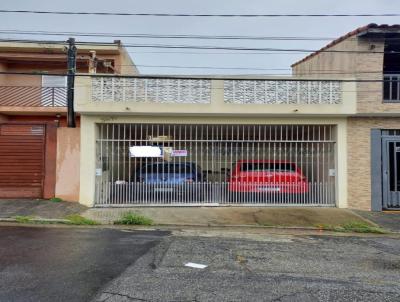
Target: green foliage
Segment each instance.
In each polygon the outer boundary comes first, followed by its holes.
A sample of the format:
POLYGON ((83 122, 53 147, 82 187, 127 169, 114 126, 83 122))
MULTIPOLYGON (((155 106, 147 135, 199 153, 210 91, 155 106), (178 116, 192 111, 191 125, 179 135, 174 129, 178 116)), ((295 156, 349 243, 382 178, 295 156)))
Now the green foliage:
POLYGON ((80 215, 76 214, 72 214, 65 217, 68 221, 67 224, 80 225, 98 225, 99 223, 97 221, 85 218, 80 215))
POLYGON ((153 222, 150 218, 137 214, 133 212, 128 212, 124 214, 120 220, 114 221, 114 224, 127 225, 151 225, 154 223, 153 222))
POLYGON ((14 216, 16 217, 12 217, 17 221, 15 222, 23 223, 27 223, 31 222, 32 217, 30 216, 14 216))
POLYGON ((62 199, 57 197, 54 197, 50 199, 51 202, 58 203, 64 201, 62 199))
POLYGON ((366 233, 370 233, 383 234, 388 233, 387 231, 379 227, 372 226, 369 224, 365 222, 359 221, 352 221, 350 222, 335 226, 331 225, 318 225, 319 228, 325 230, 339 232, 347 232, 366 233))

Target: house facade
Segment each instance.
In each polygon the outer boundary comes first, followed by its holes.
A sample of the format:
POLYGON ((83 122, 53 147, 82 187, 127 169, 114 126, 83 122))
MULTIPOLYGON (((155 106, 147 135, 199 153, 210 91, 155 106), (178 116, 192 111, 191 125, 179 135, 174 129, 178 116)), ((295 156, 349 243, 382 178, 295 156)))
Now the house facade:
POLYGON ((176 206, 180 205, 295 206, 330 206, 347 207, 347 117, 356 113, 356 82, 344 82, 339 79, 324 79, 249 77, 220 77, 216 78, 188 77, 104 77, 99 74, 77 78, 75 106, 81 117, 81 181, 80 202, 88 206, 176 206))
POLYGON ((400 176, 399 106, 398 45, 392 42, 399 38, 399 27, 372 24, 356 30, 334 41, 321 50, 294 64, 292 77, 197 77, 139 76, 108 77, 100 74, 78 77, 75 93, 76 109, 81 117, 81 130, 80 203, 96 207, 125 206, 233 205, 238 206, 331 206, 369 210, 396 209, 399 205, 397 180, 400 176))
POLYGON ((348 206, 352 208, 380 210, 385 209, 397 209, 400 205, 399 191, 400 155, 399 151, 400 107, 400 75, 400 47, 397 42, 400 37, 400 25, 381 25, 371 24, 359 28, 334 41, 321 50, 292 65, 294 76, 306 77, 313 74, 319 73, 333 77, 354 77, 360 81, 356 83, 357 98, 356 112, 347 118, 347 170, 348 206))
MULTIPOLYGON (((40 42, 22 41, 20 42, 0 42, 0 186, 0 198, 46 198, 59 197, 65 200, 75 201, 79 200, 80 125, 80 116, 76 118, 77 128, 67 128, 66 121, 66 107, 67 97, 66 78, 62 76, 55 76, 51 74, 65 74, 67 65, 66 44, 40 42)), ((111 74, 131 71, 133 65, 120 42, 97 45, 89 44, 80 45, 77 55, 77 71, 85 74, 97 71, 106 74, 111 74)))

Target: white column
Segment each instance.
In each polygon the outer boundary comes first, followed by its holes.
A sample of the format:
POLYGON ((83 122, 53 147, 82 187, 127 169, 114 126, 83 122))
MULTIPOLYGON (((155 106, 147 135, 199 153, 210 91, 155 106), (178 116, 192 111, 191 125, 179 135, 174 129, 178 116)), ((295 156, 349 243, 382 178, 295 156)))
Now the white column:
POLYGON ((90 207, 94 207, 95 187, 95 180, 96 158, 96 143, 97 131, 94 117, 90 117, 83 115, 81 118, 81 140, 80 173, 80 191, 79 202, 82 204, 90 207))
POLYGON ((348 195, 347 166, 347 121, 348 120, 344 119, 337 124, 337 132, 336 155, 336 204, 338 208, 348 208, 348 195))

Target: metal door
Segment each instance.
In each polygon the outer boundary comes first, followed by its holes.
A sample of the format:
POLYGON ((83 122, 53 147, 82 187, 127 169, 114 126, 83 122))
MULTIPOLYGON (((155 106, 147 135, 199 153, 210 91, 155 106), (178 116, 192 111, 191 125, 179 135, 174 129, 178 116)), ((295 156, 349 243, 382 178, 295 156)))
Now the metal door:
POLYGON ((0 124, 0 198, 42 198, 43 194, 44 170, 45 136, 45 125, 9 124, 0 124))
POLYGON ((400 137, 392 137, 390 138, 382 138, 382 169, 383 181, 383 209, 400 209, 400 137))

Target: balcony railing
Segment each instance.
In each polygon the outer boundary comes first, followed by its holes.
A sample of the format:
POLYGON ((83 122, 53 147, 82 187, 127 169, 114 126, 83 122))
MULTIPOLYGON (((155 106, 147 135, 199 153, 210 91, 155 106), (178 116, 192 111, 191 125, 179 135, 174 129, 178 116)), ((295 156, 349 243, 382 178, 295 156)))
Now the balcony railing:
POLYGON ((385 74, 384 77, 383 93, 385 102, 391 102, 395 103, 396 102, 400 102, 400 74, 385 74))
POLYGON ((213 80, 195 79, 135 78, 122 78, 96 77, 91 79, 91 102, 109 102, 113 103, 124 102, 165 103, 200 104, 208 104, 212 102, 212 96, 216 94, 221 95, 224 103, 235 104, 342 104, 342 85, 341 81, 313 80, 267 80, 244 80, 240 79, 231 80, 217 79, 213 80))
POLYGON ((28 86, 0 86, 0 106, 13 107, 65 107, 67 102, 67 89, 63 87, 40 87, 28 86))

